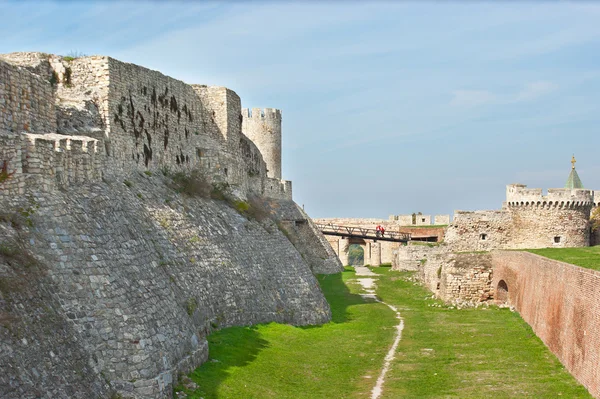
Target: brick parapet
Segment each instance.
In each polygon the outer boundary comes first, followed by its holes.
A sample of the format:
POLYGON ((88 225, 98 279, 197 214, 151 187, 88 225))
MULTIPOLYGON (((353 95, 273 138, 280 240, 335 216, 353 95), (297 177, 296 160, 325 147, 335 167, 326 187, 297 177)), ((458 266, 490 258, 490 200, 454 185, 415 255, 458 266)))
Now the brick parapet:
POLYGON ((600 272, 545 258, 531 253, 510 251, 496 251, 492 252, 493 278, 492 286, 495 290, 502 279, 508 287, 508 301, 531 326, 536 334, 567 368, 590 392, 595 397, 600 397, 600 329, 600 292, 597 288, 600 283, 600 272))

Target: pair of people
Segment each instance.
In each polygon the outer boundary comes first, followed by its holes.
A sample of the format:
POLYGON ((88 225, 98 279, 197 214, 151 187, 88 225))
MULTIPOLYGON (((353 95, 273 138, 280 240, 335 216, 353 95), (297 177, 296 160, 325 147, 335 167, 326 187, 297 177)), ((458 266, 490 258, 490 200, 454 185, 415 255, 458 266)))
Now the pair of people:
POLYGON ((377 225, 376 230, 376 236, 379 237, 383 237, 385 230, 381 225, 377 225))

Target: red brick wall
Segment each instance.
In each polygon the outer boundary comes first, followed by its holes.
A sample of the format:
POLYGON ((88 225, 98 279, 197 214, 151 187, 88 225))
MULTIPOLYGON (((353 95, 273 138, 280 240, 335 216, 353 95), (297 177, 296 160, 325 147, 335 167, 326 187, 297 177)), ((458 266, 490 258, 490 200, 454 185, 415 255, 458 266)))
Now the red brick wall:
POLYGON ((525 252, 498 251, 492 254, 493 274, 492 288, 496 288, 501 280, 505 281, 508 287, 508 301, 519 312, 521 316, 578 381, 582 383, 594 397, 600 399, 600 273, 525 252))

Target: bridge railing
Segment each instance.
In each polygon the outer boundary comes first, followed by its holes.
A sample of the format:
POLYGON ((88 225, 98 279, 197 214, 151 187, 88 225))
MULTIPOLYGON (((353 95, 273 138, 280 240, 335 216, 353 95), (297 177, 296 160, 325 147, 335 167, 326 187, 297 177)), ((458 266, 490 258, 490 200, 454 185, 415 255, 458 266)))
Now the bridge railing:
POLYGON ((353 226, 346 226, 330 224, 323 224, 315 223, 316 227, 324 234, 328 234, 340 236, 359 237, 377 240, 377 239, 389 241, 399 241, 406 242, 411 240, 411 234, 407 233, 391 231, 386 230, 384 234, 380 235, 376 229, 372 229, 353 226))

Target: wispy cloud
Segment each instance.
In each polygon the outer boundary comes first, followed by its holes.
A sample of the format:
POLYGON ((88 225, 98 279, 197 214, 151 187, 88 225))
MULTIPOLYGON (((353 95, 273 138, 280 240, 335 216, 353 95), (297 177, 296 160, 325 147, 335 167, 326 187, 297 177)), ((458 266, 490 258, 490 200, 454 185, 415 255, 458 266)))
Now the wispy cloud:
POLYGON ((450 103, 450 105, 458 107, 473 107, 482 105, 490 103, 496 100, 496 96, 489 91, 485 90, 457 90, 453 92, 453 98, 450 103))
POLYGON ((536 81, 526 83, 519 91, 513 94, 497 94, 489 90, 457 90, 453 91, 453 97, 449 105, 456 107, 471 108, 493 103, 500 105, 504 105, 519 102, 533 101, 548 95, 558 89, 558 84, 548 81, 536 81))
POLYGON ((537 82, 533 82, 526 84, 524 88, 517 94, 515 100, 517 102, 526 101, 530 101, 544 96, 554 91, 558 88, 558 85, 552 82, 546 81, 539 81, 537 82))

